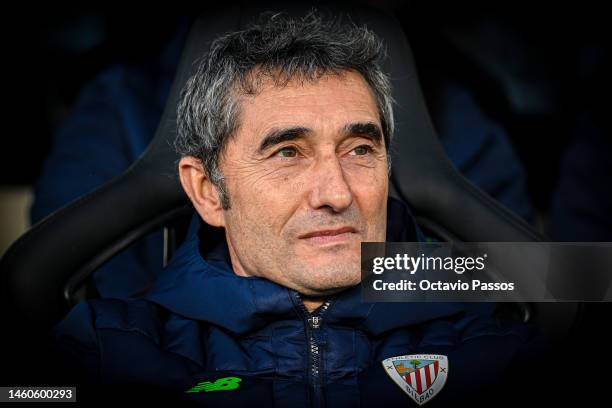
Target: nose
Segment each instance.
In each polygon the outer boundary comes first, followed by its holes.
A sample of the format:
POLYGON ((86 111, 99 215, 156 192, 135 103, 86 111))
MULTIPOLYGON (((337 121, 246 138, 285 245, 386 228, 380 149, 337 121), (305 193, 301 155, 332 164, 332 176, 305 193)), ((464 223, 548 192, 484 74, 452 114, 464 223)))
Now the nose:
POLYGON ((344 172, 338 157, 334 153, 321 159, 315 164, 315 168, 312 175, 311 185, 312 187, 309 200, 311 208, 316 209, 327 207, 331 208, 335 212, 341 212, 350 206, 353 201, 353 194, 349 185, 346 180, 344 172))

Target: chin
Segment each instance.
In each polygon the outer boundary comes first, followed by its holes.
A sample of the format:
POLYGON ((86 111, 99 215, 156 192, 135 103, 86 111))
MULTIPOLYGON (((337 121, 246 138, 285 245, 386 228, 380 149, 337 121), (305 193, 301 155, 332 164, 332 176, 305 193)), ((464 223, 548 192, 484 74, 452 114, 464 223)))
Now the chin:
POLYGON ((291 265, 284 270, 284 274, 287 280, 292 281, 294 289, 298 287, 301 292, 311 295, 319 295, 335 293, 356 285, 361 282, 361 265, 360 252, 356 251, 351 251, 347 253, 335 254, 325 254, 314 257, 301 254, 295 257, 291 265))
POLYGON ((361 274, 359 270, 357 274, 353 272, 345 276, 338 276, 338 271, 330 271, 323 276, 319 275, 314 279, 310 279, 304 283, 305 289, 304 293, 311 295, 330 295, 336 293, 354 286, 361 282, 361 274))

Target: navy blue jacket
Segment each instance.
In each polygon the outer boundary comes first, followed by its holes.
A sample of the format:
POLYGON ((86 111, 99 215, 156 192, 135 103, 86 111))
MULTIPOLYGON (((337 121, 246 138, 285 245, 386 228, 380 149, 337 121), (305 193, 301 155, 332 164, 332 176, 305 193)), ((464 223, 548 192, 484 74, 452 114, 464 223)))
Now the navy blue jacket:
MULTIPOLYGON (((140 299, 101 299, 84 301, 77 305, 53 331, 54 344, 62 353, 82 363, 89 383, 147 385, 175 397, 212 406, 285 406, 298 407, 321 406, 378 406, 388 403, 410 406, 414 403, 384 372, 381 361, 389 357, 419 353, 445 354, 449 358, 449 370, 446 386, 427 406, 445 405, 463 397, 473 398, 481 388, 498 382, 520 349, 528 345, 535 334, 530 327, 520 324, 502 324, 491 316, 493 304, 431 303, 367 303, 361 301, 359 285, 342 292, 311 314, 307 312, 296 292, 262 278, 236 276, 230 268, 225 241, 208 250, 200 246, 200 220, 195 218, 186 240, 177 251, 151 291, 140 299), (237 389, 212 392, 185 392, 203 381, 213 382, 226 377, 239 377, 241 381, 237 389)), ((413 241, 422 238, 407 207, 391 198, 389 204, 388 240, 413 241)))

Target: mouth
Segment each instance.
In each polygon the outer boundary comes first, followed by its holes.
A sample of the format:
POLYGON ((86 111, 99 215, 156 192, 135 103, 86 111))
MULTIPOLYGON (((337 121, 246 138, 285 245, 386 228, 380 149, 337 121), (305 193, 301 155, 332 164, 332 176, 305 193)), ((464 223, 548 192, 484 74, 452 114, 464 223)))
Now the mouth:
POLYGON ((355 228, 351 227, 341 227, 343 228, 331 229, 324 229, 310 232, 302 235, 298 237, 300 239, 312 244, 329 244, 340 243, 345 242, 351 239, 356 232, 355 228))

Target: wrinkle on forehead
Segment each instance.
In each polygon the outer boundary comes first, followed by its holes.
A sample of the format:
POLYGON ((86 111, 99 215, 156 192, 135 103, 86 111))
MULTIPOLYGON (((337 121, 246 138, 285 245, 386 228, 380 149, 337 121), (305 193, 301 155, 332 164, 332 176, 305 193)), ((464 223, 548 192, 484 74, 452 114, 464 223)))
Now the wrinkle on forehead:
MULTIPOLYGON (((341 76, 335 75, 322 77, 318 81, 309 83, 293 82, 284 87, 278 87, 269 81, 263 88, 257 97, 246 97, 241 100, 244 108, 254 109, 259 114, 266 115, 270 121, 279 120, 285 122, 284 113, 289 117, 285 125, 291 124, 296 125, 301 124, 291 121, 293 115, 297 113, 304 115, 313 114, 316 120, 317 115, 324 115, 329 112, 330 104, 335 108, 338 103, 340 108, 347 107, 346 113, 341 110, 335 109, 334 113, 343 113, 347 116, 339 119, 347 122, 353 122, 355 113, 364 115, 359 121, 369 120, 378 123, 380 119, 374 95, 366 81, 361 75, 355 72, 346 72, 341 76), (286 112, 282 110, 265 110, 261 105, 269 105, 268 108, 277 108, 280 100, 282 100, 282 108, 298 108, 299 112, 286 112)), ((262 125, 269 128, 280 123, 264 123, 262 125)), ((244 115, 246 109, 241 111, 244 115)))

